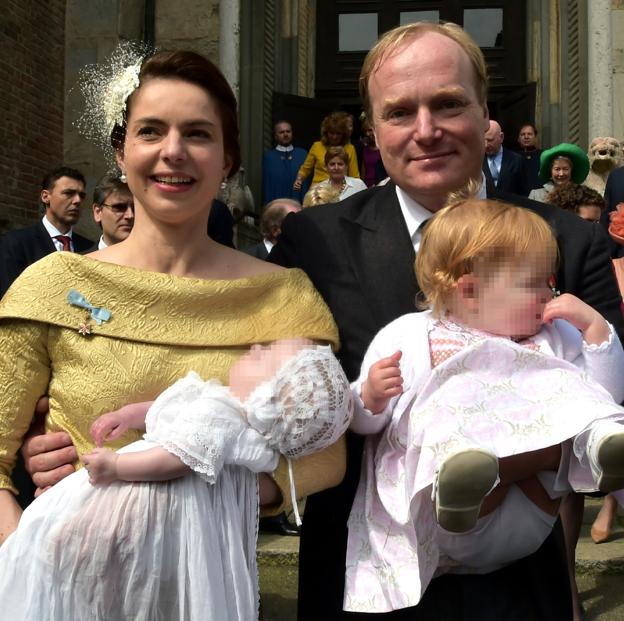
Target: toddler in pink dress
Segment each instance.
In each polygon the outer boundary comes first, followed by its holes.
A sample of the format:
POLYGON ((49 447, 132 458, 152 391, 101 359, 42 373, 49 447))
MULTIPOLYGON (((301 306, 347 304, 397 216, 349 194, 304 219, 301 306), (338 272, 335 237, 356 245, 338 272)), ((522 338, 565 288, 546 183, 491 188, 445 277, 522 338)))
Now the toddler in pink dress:
POLYGON ((364 612, 383 612, 416 605, 433 576, 444 572, 477 573, 493 571, 536 550, 552 530, 560 498, 569 491, 618 490, 624 487, 624 411, 618 404, 624 397, 624 351, 612 327, 593 309, 569 293, 553 299, 550 282, 557 260, 557 243, 547 223, 531 211, 499 202, 468 199, 442 209, 426 226, 416 262, 417 279, 430 310, 402 316, 378 332, 364 359, 360 377, 352 386, 357 408, 350 428, 367 435, 360 483, 350 514, 344 610, 364 612))

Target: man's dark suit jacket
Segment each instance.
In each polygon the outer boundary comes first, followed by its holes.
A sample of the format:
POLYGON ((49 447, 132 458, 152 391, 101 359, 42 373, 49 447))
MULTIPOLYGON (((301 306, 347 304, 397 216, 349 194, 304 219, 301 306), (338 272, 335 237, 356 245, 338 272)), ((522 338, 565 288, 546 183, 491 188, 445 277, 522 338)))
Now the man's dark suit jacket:
MULTIPOLYGON (((520 155, 509 149, 503 148, 503 153, 498 183, 496 187, 498 192, 507 192, 524 196, 528 196, 529 190, 527 187, 527 174, 524 159, 520 155)), ((489 183, 493 183, 492 177, 487 156, 485 156, 483 162, 482 169, 489 183)))
MULTIPOLYGON (((397 200, 394 183, 357 193, 339 204, 315 207, 286 217, 278 243, 271 252, 269 260, 288 267, 299 267, 306 272, 331 309, 340 331, 341 349, 338 356, 350 380, 358 376, 363 355, 375 334, 388 323, 403 314, 414 312, 418 286, 413 269, 415 253, 397 200)), ((536 553, 501 570, 484 575, 445 575, 433 580, 417 607, 382 616, 386 619, 453 621, 521 620, 536 619, 569 621, 571 614, 570 592, 564 557, 561 528, 558 522, 556 529, 536 553)), ((347 531, 346 524, 359 478, 363 438, 354 434, 347 434, 348 460, 346 477, 339 486, 309 497, 307 501, 300 548, 299 593, 299 620, 374 619, 376 615, 358 615, 342 613, 347 531)), ((520 197, 500 197, 532 209, 544 217, 556 232, 562 258, 557 277, 557 287, 563 292, 574 293, 596 308, 621 331, 620 296, 610 263, 604 231, 565 211, 520 197)))
POLYGON ((614 210, 617 204, 624 201, 624 167, 619 167, 612 170, 607 179, 604 196, 607 206, 607 210, 610 211, 614 210))
MULTIPOLYGON (((606 204, 606 211, 601 218, 601 223, 606 230, 608 230, 609 222, 609 212, 614 211, 617 204, 624 201, 624 167, 619 167, 612 171, 607 179, 604 196, 606 204)), ((611 239, 611 253, 614 258, 624 256, 624 248, 611 239)))
POLYGON ((266 260, 269 254, 264 243, 264 241, 260 241, 260 242, 247 248, 242 251, 254 257, 262 260, 266 260))
MULTIPOLYGON (((39 221, 35 225, 19 230, 11 231, 0 238, 0 297, 2 297, 12 283, 26 267, 51 253, 56 251, 55 245, 43 224, 39 221)), ((12 475, 13 482, 19 491, 18 501, 23 508, 33 500, 35 488, 29 476, 25 471, 20 454, 12 475)), ((93 242, 73 232, 72 237, 75 252, 83 252, 93 245, 93 242)))
MULTIPOLYGON (((11 284, 21 273, 28 266, 51 253, 57 251, 54 242, 40 220, 35 224, 24 229, 11 231, 4 235, 0 247, 0 298, 4 294, 11 284)), ((73 232, 72 239, 74 251, 78 253, 83 252, 93 245, 92 241, 73 232)))

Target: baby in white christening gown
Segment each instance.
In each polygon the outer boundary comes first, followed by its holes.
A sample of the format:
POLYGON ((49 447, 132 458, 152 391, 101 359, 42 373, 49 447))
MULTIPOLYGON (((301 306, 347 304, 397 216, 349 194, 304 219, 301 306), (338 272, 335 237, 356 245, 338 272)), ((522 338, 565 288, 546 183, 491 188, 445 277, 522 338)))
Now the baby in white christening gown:
POLYGON ((258 502, 258 472, 274 471, 281 453, 290 460, 329 446, 345 432, 351 418, 352 402, 348 382, 329 347, 316 346, 303 339, 291 339, 253 348, 231 367, 229 388, 214 380, 204 381, 192 372, 162 393, 153 404, 133 404, 99 418, 91 428, 97 444, 119 436, 130 427, 145 428, 145 439, 114 452, 101 447, 82 457, 86 468, 71 475, 40 497, 25 511, 17 529, 0 548, 0 601, 13 618, 31 621, 80 619, 187 620, 206 618, 225 621, 258 617, 256 553, 258 502))

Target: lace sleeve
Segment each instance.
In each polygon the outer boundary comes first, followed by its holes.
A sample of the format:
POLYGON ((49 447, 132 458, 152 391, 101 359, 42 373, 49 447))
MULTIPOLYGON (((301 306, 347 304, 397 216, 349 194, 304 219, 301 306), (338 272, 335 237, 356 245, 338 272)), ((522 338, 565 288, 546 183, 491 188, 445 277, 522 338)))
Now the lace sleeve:
POLYGON ((248 425, 240 403, 230 395, 228 388, 213 380, 205 382, 194 372, 190 372, 187 376, 176 382, 159 396, 147 413, 145 439, 161 446, 174 455, 209 483, 214 483, 224 464, 235 463, 246 467, 256 472, 269 471, 276 466, 277 458, 275 451, 269 448, 265 439, 248 425))
POLYGON ((287 457, 295 459, 320 450, 334 443, 347 430, 353 411, 353 405, 349 383, 340 365, 328 347, 319 346, 302 350, 284 364, 273 379, 257 386, 245 403, 249 424, 267 440, 268 444, 287 457))

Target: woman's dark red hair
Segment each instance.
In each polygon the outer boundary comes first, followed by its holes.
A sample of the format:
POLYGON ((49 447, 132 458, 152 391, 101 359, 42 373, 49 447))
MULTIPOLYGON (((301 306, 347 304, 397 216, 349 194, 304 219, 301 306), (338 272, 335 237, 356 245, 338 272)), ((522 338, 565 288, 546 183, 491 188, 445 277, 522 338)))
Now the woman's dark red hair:
MULTIPOLYGON (((230 176, 237 172, 241 163, 237 109, 237 101, 228 82, 215 64, 198 53, 190 51, 161 51, 146 59, 143 63, 139 75, 141 85, 154 78, 167 79, 178 79, 198 86, 206 91, 215 101, 222 128, 225 152, 231 162, 230 176)), ((126 122, 132 102, 132 94, 127 101, 123 125, 116 125, 112 132, 111 141, 115 149, 122 149, 126 133, 126 122)))

